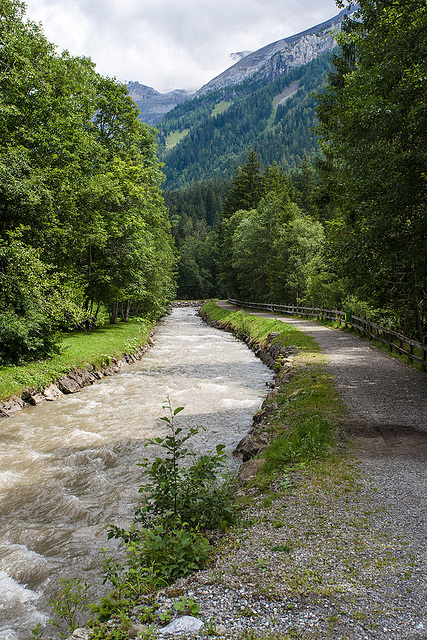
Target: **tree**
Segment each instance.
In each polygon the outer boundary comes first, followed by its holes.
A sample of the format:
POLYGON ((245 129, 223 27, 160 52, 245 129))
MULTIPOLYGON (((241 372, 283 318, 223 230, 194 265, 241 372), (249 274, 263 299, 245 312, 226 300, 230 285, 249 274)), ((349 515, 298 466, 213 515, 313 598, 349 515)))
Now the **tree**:
POLYGON ((257 207, 262 195, 262 185, 261 166, 257 155, 253 149, 252 149, 248 156, 246 164, 240 167, 233 179, 231 186, 224 203, 223 217, 228 217, 238 210, 241 209, 249 210, 257 207))
POLYGON ((341 53, 334 60, 335 72, 330 76, 329 87, 320 97, 318 113, 321 123, 320 129, 329 146, 329 157, 333 157, 334 182, 339 185, 342 224, 333 226, 335 232, 331 235, 332 251, 338 272, 350 280, 352 292, 386 311, 408 332, 415 329, 421 341, 423 337, 427 288, 426 238, 427 234, 427 184, 425 166, 427 119, 426 79, 427 75, 427 4, 415 0, 360 0, 360 9, 355 18, 349 18, 340 39, 341 53))
POLYGON ((75 322, 81 315, 81 305, 82 291, 78 282, 70 283, 65 287, 59 274, 52 268, 40 260, 39 254, 34 248, 24 245, 19 233, 10 235, 8 243, 0 240, 0 364, 18 364, 25 361, 49 356, 58 350, 59 332, 60 327, 75 322))
MULTIPOLYGON (((169 222, 160 189, 163 176, 155 153, 154 132, 138 120, 138 110, 130 98, 124 85, 96 73, 89 58, 71 57, 67 51, 58 56, 53 45, 47 41, 39 25, 24 20, 25 6, 17 0, 2 0, 0 11, 0 237, 6 244, 18 229, 23 246, 30 252, 34 249, 42 275, 42 263, 50 276, 61 274, 56 281, 63 289, 64 298, 71 293, 69 283, 78 283, 85 312, 91 314, 103 303, 107 307, 112 321, 116 323, 119 313, 124 321, 133 308, 154 318, 162 313, 174 290, 175 257, 169 222)), ((0 312, 11 306, 4 300, 0 312)), ((46 335, 51 334, 46 323, 46 335)))

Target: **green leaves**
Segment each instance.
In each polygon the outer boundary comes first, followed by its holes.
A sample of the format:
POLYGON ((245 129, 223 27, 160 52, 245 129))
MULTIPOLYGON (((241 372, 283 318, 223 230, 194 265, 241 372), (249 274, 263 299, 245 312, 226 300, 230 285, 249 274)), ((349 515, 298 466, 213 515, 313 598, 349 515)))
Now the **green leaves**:
POLYGON ((169 398, 164 406, 169 412, 160 419, 167 424, 169 432, 166 436, 150 439, 145 446, 161 446, 164 455, 153 458, 145 457, 139 464, 144 470, 146 482, 140 486, 139 491, 142 495, 142 501, 135 511, 134 521, 128 531, 115 526, 109 528, 109 537, 122 538, 134 554, 134 560, 144 573, 168 584, 175 579, 198 569, 209 558, 210 544, 202 532, 210 529, 223 528, 234 520, 234 507, 233 502, 235 485, 225 473, 220 479, 218 474, 225 464, 225 446, 221 444, 216 446, 215 452, 197 456, 185 445, 189 439, 198 433, 202 427, 193 427, 185 431, 175 424, 176 416, 183 411, 183 407, 172 408, 169 398))
POLYGON ((341 51, 334 61, 336 72, 330 76, 330 87, 320 96, 318 113, 321 121, 321 130, 329 145, 328 153, 334 160, 332 171, 339 190, 334 199, 341 207, 345 231, 331 237, 334 260, 340 273, 348 278, 352 285, 351 292, 377 307, 388 308, 401 315, 401 329, 411 333, 416 327, 420 340, 425 319, 425 294, 427 290, 427 272, 425 260, 427 185, 425 179, 427 112, 426 88, 427 66, 427 5, 415 0, 395 0, 389 3, 378 3, 371 0, 361 0, 358 20, 349 20, 339 40, 341 51), (352 261, 341 262, 343 255, 352 255, 352 261))

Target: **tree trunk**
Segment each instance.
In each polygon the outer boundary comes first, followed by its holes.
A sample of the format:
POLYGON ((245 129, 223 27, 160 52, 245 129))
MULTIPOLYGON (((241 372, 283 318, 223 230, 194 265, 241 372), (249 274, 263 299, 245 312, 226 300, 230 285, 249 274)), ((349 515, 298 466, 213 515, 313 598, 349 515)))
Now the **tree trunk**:
POLYGON ((131 299, 127 299, 125 303, 125 305, 121 304, 121 319, 123 322, 127 322, 128 320, 131 307, 131 299))
POLYGON ((110 324, 117 324, 119 309, 119 303, 117 302, 113 302, 111 306, 109 314, 110 324))
POLYGON ((411 267, 413 278, 413 299, 412 297, 413 305, 418 341, 423 343, 424 338, 422 320, 420 312, 420 306, 417 294, 416 287, 416 279, 415 266, 413 262, 411 267))

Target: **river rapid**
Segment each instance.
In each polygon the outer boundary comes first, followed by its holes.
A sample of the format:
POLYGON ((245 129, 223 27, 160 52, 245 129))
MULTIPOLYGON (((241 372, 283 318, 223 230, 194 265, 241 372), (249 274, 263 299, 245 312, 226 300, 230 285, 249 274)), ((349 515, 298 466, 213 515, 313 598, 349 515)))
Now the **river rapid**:
POLYGON ((60 580, 78 577, 92 585, 93 601, 102 593, 101 575, 102 548, 108 546, 113 556, 116 541, 106 541, 107 524, 129 525, 138 496, 137 488, 141 482, 141 470, 137 463, 143 455, 158 455, 159 449, 144 446, 146 439, 166 433, 165 423, 159 418, 167 413, 161 408, 168 396, 173 406, 184 406, 185 410, 176 417, 182 427, 202 425, 206 428, 190 441, 197 453, 213 449, 217 444, 224 443, 229 454, 250 428, 252 419, 267 393, 272 374, 245 345, 229 334, 206 326, 193 308, 179 308, 160 322, 156 330, 155 345, 138 363, 71 396, 24 410, 20 415, 0 421, 0 640, 26 640, 30 638, 32 626, 40 622, 45 625, 48 617, 48 601, 58 592, 60 580))

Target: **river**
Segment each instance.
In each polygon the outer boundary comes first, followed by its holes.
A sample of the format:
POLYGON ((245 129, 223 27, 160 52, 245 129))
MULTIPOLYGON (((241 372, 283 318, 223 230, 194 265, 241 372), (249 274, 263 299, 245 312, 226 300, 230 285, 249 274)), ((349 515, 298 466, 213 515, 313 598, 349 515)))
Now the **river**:
MULTIPOLYGON (((271 372, 245 346, 231 335, 206 326, 193 308, 178 308, 160 322, 156 330, 155 345, 138 363, 71 396, 26 409, 18 416, 0 421, 0 640, 26 640, 31 637, 31 626, 47 620, 47 603, 58 590, 60 579, 79 577, 93 585, 94 598, 102 592, 100 574, 101 548, 107 546, 106 531, 108 524, 129 525, 138 495, 137 488, 141 482, 141 470, 137 463, 143 455, 159 453, 153 447, 144 448, 145 439, 166 433, 162 405, 168 396, 173 406, 184 406, 185 410, 177 416, 180 426, 204 425, 205 429, 192 439, 194 450, 204 452, 223 442, 229 454, 251 426, 251 419, 267 393, 266 384, 272 380, 271 372)), ((110 541, 111 554, 115 541, 110 541)))

